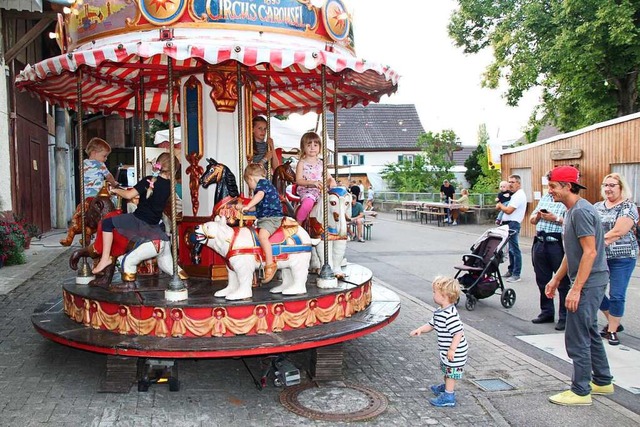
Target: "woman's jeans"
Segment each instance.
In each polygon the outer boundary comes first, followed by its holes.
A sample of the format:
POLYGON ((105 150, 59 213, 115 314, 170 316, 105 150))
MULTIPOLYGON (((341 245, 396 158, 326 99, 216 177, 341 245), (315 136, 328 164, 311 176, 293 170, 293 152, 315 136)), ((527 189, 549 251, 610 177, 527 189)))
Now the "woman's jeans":
POLYGON ((609 297, 605 295, 600 306, 600 310, 605 311, 609 311, 609 314, 615 317, 623 317, 624 313, 626 293, 630 279, 636 264, 636 258, 613 258, 607 260, 608 267, 610 272, 609 297))

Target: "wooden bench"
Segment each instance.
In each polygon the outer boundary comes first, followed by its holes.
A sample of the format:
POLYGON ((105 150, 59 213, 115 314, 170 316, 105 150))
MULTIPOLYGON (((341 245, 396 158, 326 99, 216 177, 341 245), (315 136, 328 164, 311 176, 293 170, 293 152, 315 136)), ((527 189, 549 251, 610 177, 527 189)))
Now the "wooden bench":
POLYGON ((425 224, 433 220, 437 221, 438 226, 444 225, 444 219, 447 214, 443 212, 436 210, 424 210, 420 211, 420 215, 421 223, 423 223, 423 218, 425 224))
POLYGON ((414 208, 394 208, 394 210, 396 214, 396 219, 404 219, 402 215, 406 213, 407 219, 408 219, 410 212, 413 216, 415 220, 416 219, 417 221, 417 216, 418 210, 414 208))
MULTIPOLYGON (((373 221, 365 219, 365 221, 363 224, 363 236, 364 240, 371 240, 371 235, 372 227, 374 223, 373 221)), ((356 236, 357 235, 356 224, 349 224, 349 230, 352 236, 356 236)))

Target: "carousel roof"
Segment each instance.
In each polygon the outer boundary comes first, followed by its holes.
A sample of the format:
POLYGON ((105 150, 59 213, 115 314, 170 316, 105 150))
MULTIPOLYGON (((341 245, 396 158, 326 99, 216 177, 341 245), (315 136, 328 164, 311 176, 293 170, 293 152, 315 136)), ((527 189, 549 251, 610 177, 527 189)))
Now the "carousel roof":
MULTIPOLYGON (((102 46, 94 49, 80 50, 50 58, 24 69, 16 79, 16 87, 32 92, 41 99, 71 109, 76 109, 78 70, 82 70, 81 86, 83 110, 91 112, 117 113, 126 117, 134 116, 136 109, 136 99, 142 76, 145 95, 144 110, 148 116, 168 120, 167 69, 168 56, 174 59, 173 68, 175 78, 201 73, 222 64, 243 64, 243 75, 255 84, 252 101, 254 111, 260 114, 267 113, 267 87, 270 87, 271 114, 322 112, 321 70, 323 64, 327 68, 327 99, 332 109, 333 97, 337 91, 339 108, 349 108, 359 104, 377 103, 384 94, 390 95, 397 90, 398 74, 388 67, 327 50, 288 46, 259 44, 234 44, 227 41, 197 40, 174 40, 168 41, 144 41, 102 46)), ((174 111, 179 112, 177 98, 180 91, 174 90, 174 111)))

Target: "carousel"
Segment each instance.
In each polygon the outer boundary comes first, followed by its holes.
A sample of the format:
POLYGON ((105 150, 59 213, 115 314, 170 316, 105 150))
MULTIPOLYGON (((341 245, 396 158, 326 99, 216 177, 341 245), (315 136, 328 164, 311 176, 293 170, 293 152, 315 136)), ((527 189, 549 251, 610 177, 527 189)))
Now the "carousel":
MULTIPOLYGON (((259 285, 264 253, 257 243, 253 219, 234 209, 238 201, 250 199, 250 191, 241 176, 253 153, 252 117, 263 114, 269 124, 271 116, 313 112, 322 115, 322 141, 327 141, 326 112, 374 102, 397 91, 397 74, 388 67, 356 58, 351 15, 341 0, 77 0, 58 17, 57 35, 62 54, 24 68, 15 85, 43 100, 76 111, 78 158, 83 163, 83 115, 101 112, 135 118, 139 124, 137 158, 146 159, 144 121, 152 117, 169 122, 169 147, 173 147, 175 129, 180 126, 182 143, 176 157, 171 156, 171 202, 166 212, 170 241, 130 242, 116 233, 110 255, 114 261, 99 277, 91 275, 92 263, 102 252, 100 219, 119 213, 106 192, 79 204, 76 225, 83 245, 71 255, 69 279, 62 283, 62 296, 39 307, 32 316, 33 325, 42 336, 61 344, 118 358, 139 359, 170 367, 180 358, 219 358, 269 355, 307 350, 316 352, 310 371, 329 376, 342 369, 341 344, 380 329, 395 319, 401 306, 397 294, 372 283, 372 271, 344 259, 351 200, 344 188, 327 189, 329 155, 323 143, 325 190, 305 227, 287 219, 270 240, 280 273, 267 285, 259 285), (179 166, 185 188, 179 213, 176 208, 175 172, 179 166), (333 364, 333 372, 314 369, 333 364)), ((289 163, 267 170, 281 192, 293 178, 289 163)), ((145 176, 143 161, 137 163, 137 176, 145 176)), ((336 151, 340 141, 335 128, 336 151)), ((79 181, 83 187, 82 167, 79 181)))

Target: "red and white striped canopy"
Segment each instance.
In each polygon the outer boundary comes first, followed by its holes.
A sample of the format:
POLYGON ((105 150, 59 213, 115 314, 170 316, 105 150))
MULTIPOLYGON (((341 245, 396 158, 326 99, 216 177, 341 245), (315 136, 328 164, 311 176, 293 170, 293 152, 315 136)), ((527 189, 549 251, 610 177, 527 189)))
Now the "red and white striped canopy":
MULTIPOLYGON (((144 110, 149 118, 168 119, 167 72, 168 56, 174 59, 174 78, 201 73, 208 68, 231 61, 243 64, 243 74, 255 82, 256 88, 253 97, 254 112, 266 114, 267 85, 270 86, 271 114, 322 112, 321 65, 326 66, 327 98, 332 109, 334 95, 337 91, 339 108, 346 108, 379 101, 382 95, 394 93, 397 89, 398 74, 388 67, 341 54, 323 50, 260 45, 252 46, 216 43, 209 40, 173 40, 171 41, 148 41, 106 46, 60 55, 25 68, 16 79, 16 87, 35 93, 40 99, 71 109, 77 108, 77 71, 82 70, 81 86, 83 110, 91 112, 117 113, 129 118, 135 114, 136 99, 142 76, 144 83, 144 110)), ((177 101, 178 91, 174 90, 174 111, 179 112, 177 101)))

